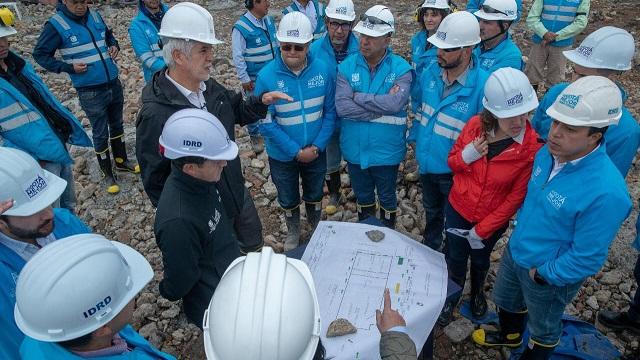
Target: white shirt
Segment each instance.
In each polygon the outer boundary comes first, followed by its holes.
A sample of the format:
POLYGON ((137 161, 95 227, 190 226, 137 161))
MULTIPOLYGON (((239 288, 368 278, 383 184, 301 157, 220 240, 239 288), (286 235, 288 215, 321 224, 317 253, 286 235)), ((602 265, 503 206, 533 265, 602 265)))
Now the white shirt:
POLYGON ((45 237, 36 239, 36 242, 39 246, 34 245, 29 243, 13 239, 4 234, 0 232, 0 243, 6 246, 20 256, 23 260, 27 261, 31 259, 41 248, 51 243, 56 240, 55 236, 52 233, 45 237))
POLYGON ((309 0, 306 7, 302 5, 299 1, 295 0, 293 2, 295 3, 299 10, 301 12, 307 16, 310 21, 312 25, 312 30, 315 30, 316 26, 317 26, 318 18, 314 4, 313 0, 309 0))
MULTIPOLYGON (((557 157, 552 155, 554 161, 554 165, 551 172, 547 182, 551 181, 553 177, 555 177, 564 167, 567 163, 567 162, 561 163, 558 161, 557 157)), ((599 144, 596 148, 586 155, 577 159, 568 162, 575 165, 587 156, 594 152, 595 151, 601 146, 599 144)))
POLYGON ((168 71, 166 73, 166 77, 173 83, 180 93, 184 95, 191 104, 200 109, 206 109, 206 102, 203 94, 206 89, 206 85, 204 82, 200 82, 198 92, 194 92, 186 88, 180 84, 170 77, 168 71))
MULTIPOLYGON (((246 48, 246 40, 239 31, 234 27, 232 30, 232 58, 239 80, 243 83, 251 82, 251 80, 246 70, 247 66, 243 54, 246 48)), ((264 19, 258 19, 248 10, 243 16, 250 20, 251 23, 260 28, 267 30, 264 24, 264 19)))

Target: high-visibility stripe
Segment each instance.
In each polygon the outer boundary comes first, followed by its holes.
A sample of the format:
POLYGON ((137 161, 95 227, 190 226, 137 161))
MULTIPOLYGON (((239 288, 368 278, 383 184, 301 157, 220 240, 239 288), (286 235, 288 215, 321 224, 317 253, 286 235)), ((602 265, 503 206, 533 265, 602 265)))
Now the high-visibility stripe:
POLYGON ((325 33, 316 33, 318 34, 314 34, 313 38, 314 40, 317 39, 321 38, 324 34, 325 33))
POLYGON ((236 24, 246 29, 246 30, 251 32, 255 30, 250 26, 244 22, 242 21, 237 21, 236 24))
POLYGON ((439 121, 449 126, 457 129, 461 132, 466 123, 465 122, 448 115, 441 112, 442 113, 439 113, 437 117, 439 121))
POLYGON ((23 111, 23 108, 19 103, 15 102, 10 105, 0 109, 0 119, 9 117, 23 111))
POLYGON ((437 134, 449 139, 455 140, 459 137, 459 132, 450 129, 442 126, 436 123, 434 127, 434 132, 437 134))
MULTIPOLYGON (((71 64, 75 64, 84 63, 88 64, 100 61, 101 60, 100 55, 100 54, 95 54, 97 55, 94 55, 82 58, 72 59, 64 59, 64 62, 71 64)), ((102 52, 102 56, 105 60, 109 58, 110 58, 109 54, 106 52, 102 52)))
POLYGON ((577 6, 559 6, 559 11, 564 12, 574 13, 577 12, 578 8, 577 6))
POLYGON ((272 117, 271 113, 267 113, 266 117, 263 119, 258 121, 262 124, 265 124, 272 123, 272 117))
POLYGON ((315 106, 322 105, 324 102, 325 97, 323 94, 322 96, 314 98, 304 100, 304 105, 302 105, 306 108, 309 108, 315 106))
POLYGON ((163 57, 163 51, 161 50, 157 50, 153 52, 156 57, 163 57))
POLYGON ((69 25, 59 14, 54 14, 51 19, 56 21, 64 30, 70 30, 71 28, 69 25))
POLYGON ((435 111, 434 108, 429 105, 425 103, 423 103, 422 106, 422 112, 423 112, 430 116, 433 115, 434 111, 435 111))
POLYGON ((98 24, 102 22, 100 17, 97 12, 93 11, 94 10, 89 10, 95 22, 98 24))
POLYGON ((144 63, 146 67, 150 68, 156 60, 156 57, 152 57, 148 59, 147 59, 144 63))
POLYGON ((7 121, 0 123, 0 131, 8 131, 13 130, 28 123, 37 121, 37 120, 41 119, 40 115, 34 111, 29 112, 24 114, 7 121))
MULTIPOLYGON (((60 54, 64 56, 65 55, 70 55, 90 50, 95 49, 95 47, 93 43, 88 43, 86 44, 77 46, 69 48, 61 49, 59 49, 60 54)), ((104 47, 105 45, 105 41, 103 40, 100 40, 95 42, 98 47, 104 47)))
POLYGON ((151 44, 151 49, 154 50, 161 50, 158 44, 151 44))
POLYGON ((559 20, 557 21, 572 22, 575 18, 575 16, 552 15, 547 14, 542 14, 541 17, 542 19, 552 21, 559 20))
MULTIPOLYGON (((301 102, 297 100, 297 102, 275 105, 276 111, 280 113, 287 112, 295 111, 301 109, 301 102)), ((319 97, 304 100, 304 108, 308 108, 321 105, 324 103, 324 95, 319 97)))
POLYGON ((405 117, 401 117, 393 116, 386 115, 372 120, 369 122, 376 123, 386 124, 393 125, 406 125, 406 119, 405 117))
POLYGON ((148 59, 152 57, 154 57, 154 53, 150 51, 148 52, 144 52, 146 53, 141 54, 139 58, 141 62, 143 62, 148 59))
POLYGON ((264 62, 273 59, 273 56, 270 52, 269 54, 260 56, 250 56, 244 57, 244 60, 247 62, 264 62))
POLYGON ((559 10, 559 6, 555 5, 544 5, 543 8, 544 10, 551 11, 557 11, 559 10))
POLYGON ((263 46, 254 48, 246 48, 244 51, 244 53, 249 55, 256 54, 268 51, 271 51, 271 45, 268 44, 263 46))
POLYGON ((285 126, 289 126, 302 124, 305 118, 307 123, 316 121, 322 117, 322 110, 319 111, 308 114, 305 114, 304 119, 302 115, 290 117, 282 117, 276 116, 276 120, 278 124, 285 126))

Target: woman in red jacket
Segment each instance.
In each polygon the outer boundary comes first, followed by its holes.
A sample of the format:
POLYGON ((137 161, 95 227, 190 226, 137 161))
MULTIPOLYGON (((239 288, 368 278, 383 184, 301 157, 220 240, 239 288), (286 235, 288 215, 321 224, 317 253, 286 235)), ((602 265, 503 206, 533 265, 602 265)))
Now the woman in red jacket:
MULTIPOLYGON (((468 258, 471 258, 471 309, 473 317, 482 318, 486 314, 487 305, 483 289, 490 262, 490 254, 495 244, 507 228, 510 219, 520 207, 525 196, 535 154, 542 145, 538 140, 538 135, 528 122, 528 114, 538 106, 536 94, 523 72, 512 68, 503 68, 492 73, 485 84, 483 104, 485 109, 482 114, 472 117, 465 126, 449 154, 448 163, 454 175, 453 184, 445 210, 445 224, 448 249, 448 265, 451 279, 464 288, 468 258)), ((458 299, 445 305, 439 320, 440 325, 448 323, 458 299)))

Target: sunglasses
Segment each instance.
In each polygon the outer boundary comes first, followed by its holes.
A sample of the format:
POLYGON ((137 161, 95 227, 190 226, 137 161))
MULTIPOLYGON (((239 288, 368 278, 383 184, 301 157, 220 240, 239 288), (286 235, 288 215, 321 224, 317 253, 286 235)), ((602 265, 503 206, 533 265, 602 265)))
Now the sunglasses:
POLYGON ((306 47, 305 45, 291 44, 285 44, 281 45, 281 51, 287 52, 291 51, 293 49, 297 52, 299 52, 304 51, 306 47))
POLYGON ((329 24, 329 28, 332 30, 336 30, 339 28, 344 32, 346 32, 350 30, 352 26, 352 24, 350 23, 341 23, 333 21, 330 21, 329 24))
POLYGON ((360 18, 361 21, 376 25, 384 25, 393 26, 393 25, 387 22, 376 17, 364 14, 362 14, 360 18))
POLYGON ((482 5, 481 10, 482 8, 482 11, 488 14, 501 14, 506 16, 510 16, 508 14, 502 11, 496 9, 490 6, 486 5, 482 5))

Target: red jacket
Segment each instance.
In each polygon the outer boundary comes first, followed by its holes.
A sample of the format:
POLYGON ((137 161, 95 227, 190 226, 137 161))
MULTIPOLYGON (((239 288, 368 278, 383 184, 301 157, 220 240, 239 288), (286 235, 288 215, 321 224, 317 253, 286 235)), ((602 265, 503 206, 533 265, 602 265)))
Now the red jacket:
POLYGON ((448 163, 454 174, 453 185, 448 198, 452 207, 468 221, 474 223, 476 232, 482 239, 487 239, 497 230, 504 226, 520 207, 525 197, 535 155, 542 144, 538 142, 538 135, 527 120, 525 133, 522 145, 515 142, 501 153, 488 161, 486 156, 468 164, 463 161, 461 153, 465 146, 482 134, 480 115, 475 115, 465 126, 449 154, 448 163))

